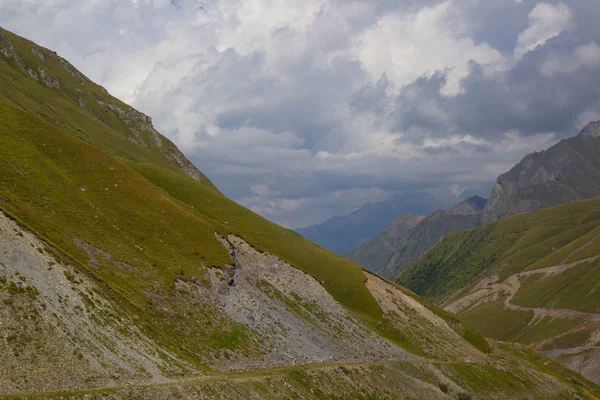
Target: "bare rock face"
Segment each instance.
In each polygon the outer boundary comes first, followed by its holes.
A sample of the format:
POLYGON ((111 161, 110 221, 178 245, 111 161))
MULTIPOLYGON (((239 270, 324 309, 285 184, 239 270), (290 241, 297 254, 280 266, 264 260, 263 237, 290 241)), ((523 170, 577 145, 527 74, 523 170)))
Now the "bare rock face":
POLYGON ((484 199, 477 195, 469 198, 465 200, 460 202, 448 210, 448 214, 461 215, 477 214, 481 212, 487 203, 487 199, 484 199))
POLYGON ((587 124, 580 133, 579 136, 584 137, 600 137, 600 121, 594 121, 587 124))
POLYGON ((60 388, 96 385, 101 386, 117 384, 139 379, 162 382, 166 373, 180 373, 189 369, 186 364, 167 352, 141 332, 133 321, 127 319, 108 301, 100 295, 101 289, 91 280, 75 268, 54 256, 52 250, 32 234, 0 212, 0 352, 2 359, 0 370, 0 393, 56 390, 60 388))
POLYGON ((575 137, 561 141, 545 151, 529 154, 519 163, 506 173, 499 176, 490 195, 490 198, 483 211, 483 222, 487 222, 519 213, 599 196, 600 192, 600 160, 597 156, 600 151, 600 121, 590 123, 575 137))
MULTIPOLYGON (((270 352, 265 359, 267 365, 291 365, 321 362, 360 361, 379 359, 414 360, 413 356, 374 333, 353 316, 326 291, 318 280, 271 254, 257 251, 239 237, 229 234, 228 238, 218 237, 228 249, 235 263, 231 276, 219 269, 211 268, 209 291, 203 295, 212 298, 216 306, 234 320, 258 333, 270 352)), ((199 285, 197 290, 204 291, 199 285)))

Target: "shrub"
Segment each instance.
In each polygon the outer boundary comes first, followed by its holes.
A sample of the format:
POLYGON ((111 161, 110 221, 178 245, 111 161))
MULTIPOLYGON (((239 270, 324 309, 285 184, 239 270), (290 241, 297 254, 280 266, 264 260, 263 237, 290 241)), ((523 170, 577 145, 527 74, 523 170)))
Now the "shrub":
POLYGON ((448 393, 449 389, 447 384, 443 383, 441 383, 438 385, 440 390, 444 393, 448 393))

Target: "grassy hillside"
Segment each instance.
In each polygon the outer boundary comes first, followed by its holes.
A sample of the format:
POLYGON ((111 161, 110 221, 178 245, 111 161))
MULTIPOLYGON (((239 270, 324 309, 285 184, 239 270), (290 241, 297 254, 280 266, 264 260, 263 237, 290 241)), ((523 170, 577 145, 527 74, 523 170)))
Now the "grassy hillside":
MULTIPOLYGON (((207 346, 221 347, 236 343, 240 327, 223 322, 224 332, 220 327, 198 324, 200 334, 189 332, 192 321, 211 323, 215 310, 202 309, 203 315, 177 307, 177 293, 173 291, 176 280, 207 281, 206 266, 218 266, 230 271, 232 261, 226 249, 213 233, 238 235, 258 250, 271 252, 317 279, 335 299, 366 324, 395 343, 406 343, 405 335, 387 323, 377 302, 365 286, 366 278, 359 266, 305 239, 296 233, 272 223, 223 196, 206 177, 194 170, 172 143, 156 132, 143 116, 109 95, 52 52, 5 31, 0 31, 4 51, 0 63, 0 174, 0 207, 84 267, 107 287, 111 296, 143 322, 149 333, 167 341, 174 350, 194 359, 194 354, 207 346), (161 312, 163 304, 172 307, 172 313, 161 312)), ((249 340, 250 333, 244 332, 243 337, 249 340)))
POLYGON ((600 344, 597 339, 600 329, 600 197, 517 215, 474 229, 450 235, 420 259, 400 273, 398 282, 454 312, 489 338, 512 341, 530 345, 560 357, 561 362, 585 374, 591 379, 600 380, 596 365, 600 357, 600 344))
POLYGON ((470 230, 451 234, 425 255, 402 271, 398 277, 398 282, 414 291, 439 303, 443 303, 460 291, 468 289, 478 280, 486 276, 497 275, 501 281, 513 274, 523 271, 558 264, 564 261, 573 261, 600 253, 599 243, 594 240, 585 249, 575 250, 600 234, 600 198, 582 201, 517 215, 470 230))
MULTIPOLYGON (((152 249, 159 258, 154 273, 163 276, 163 285, 170 286, 178 268, 189 275, 199 274, 199 265, 221 265, 228 262, 227 253, 211 232, 236 233, 260 249, 270 250, 319 279, 335 298, 358 314, 375 321, 381 317, 377 305, 364 286, 364 279, 360 267, 315 245, 292 231, 273 224, 222 196, 204 176, 199 183, 187 175, 181 167, 167 157, 174 145, 161 135, 162 148, 155 147, 153 138, 140 143, 135 137, 134 129, 118 111, 100 106, 100 102, 127 111, 132 109, 106 93, 51 52, 5 31, 0 31, 12 44, 12 51, 26 64, 26 70, 13 60, 0 62, 0 95, 2 99, 2 124, 4 144, 0 150, 10 163, 3 163, 3 207, 24 221, 29 221, 51 240, 83 261, 87 261, 85 254, 72 243, 73 232, 77 232, 78 238, 96 244, 119 259, 133 264, 149 262, 155 254, 144 256, 136 246, 152 249), (194 231, 180 236, 171 236, 158 227, 175 226, 173 212, 194 231), (42 71, 60 81, 57 88, 31 78, 29 71, 42 71), (27 173, 40 182, 33 185, 16 185, 27 173), (120 233, 116 235, 112 220, 128 221, 128 226, 119 225, 120 233), (103 169, 81 170, 81 163, 92 166, 103 165, 103 169), (185 249, 172 258, 174 242, 185 249), (128 215, 132 203, 143 215, 128 215), (54 207, 54 212, 49 213, 48 206, 54 207), (167 242, 158 235, 171 238, 167 242), (89 215, 99 215, 92 221, 89 215), (122 214, 111 216, 120 209, 122 214), (37 54, 43 53, 43 61, 37 54)), ((133 297, 143 297, 138 290, 133 290, 133 297)), ((113 277, 116 285, 126 285, 113 277)), ((136 287, 138 282, 129 282, 129 286, 136 287)))

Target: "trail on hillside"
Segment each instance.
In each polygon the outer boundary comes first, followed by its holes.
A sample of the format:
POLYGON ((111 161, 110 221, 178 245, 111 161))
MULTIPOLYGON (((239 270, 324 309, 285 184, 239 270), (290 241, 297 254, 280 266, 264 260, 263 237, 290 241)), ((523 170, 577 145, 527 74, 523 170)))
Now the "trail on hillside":
POLYGON ((529 307, 513 304, 512 300, 520 288, 522 279, 535 275, 542 275, 542 278, 562 273, 581 264, 595 261, 600 259, 600 255, 584 258, 568 263, 562 263, 554 266, 521 272, 511 275, 502 282, 496 283, 497 277, 487 278, 483 279, 475 288, 472 292, 457 300, 444 308, 453 313, 457 313, 466 309, 472 309, 476 307, 487 299, 494 301, 503 298, 503 304, 506 309, 518 311, 533 311, 536 318, 548 317, 553 318, 568 318, 581 317, 593 320, 600 320, 600 313, 588 312, 570 309, 561 308, 529 307))
POLYGON ((424 364, 428 363, 433 364, 452 364, 452 362, 446 361, 432 361, 431 360, 384 360, 360 362, 350 362, 322 363, 292 366, 284 366, 271 368, 252 370, 241 372, 225 372, 203 375, 192 376, 184 378, 174 379, 170 379, 164 382, 132 382, 127 384, 109 385, 100 387, 82 388, 77 388, 59 391, 43 392, 21 392, 6 394, 0 394, 0 399, 16 399, 36 397, 68 397, 74 395, 92 395, 96 393, 104 393, 124 389, 158 387, 163 386, 184 386, 198 384, 203 382, 216 381, 227 381, 233 383, 248 382, 262 379, 268 375, 287 371, 293 368, 301 370, 330 370, 342 367, 350 367, 382 365, 386 363, 401 363, 424 364))

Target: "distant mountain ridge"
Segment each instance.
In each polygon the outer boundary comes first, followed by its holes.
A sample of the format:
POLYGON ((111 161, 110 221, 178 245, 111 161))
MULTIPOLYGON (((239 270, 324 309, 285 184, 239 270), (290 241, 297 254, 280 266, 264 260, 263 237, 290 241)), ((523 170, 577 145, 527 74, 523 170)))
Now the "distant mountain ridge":
POLYGON ((442 206, 441 202, 431 195, 426 193, 414 193, 412 194, 396 194, 386 200, 373 203, 368 203, 348 215, 334 217, 320 224, 313 225, 303 228, 296 229, 297 232, 318 244, 337 253, 342 254, 377 235, 386 225, 389 221, 398 216, 405 213, 424 214, 442 206))
POLYGON ((544 208, 579 200, 600 196, 600 121, 588 123, 576 137, 562 140, 545 151, 529 154, 509 171, 499 176, 491 192, 489 201, 484 209, 482 218, 483 222, 487 222, 527 211, 544 208))
POLYGON ((600 196, 600 120, 586 125, 577 136, 559 142, 545 151, 532 153, 526 156, 509 171, 499 176, 492 190, 488 201, 476 196, 459 203, 448 210, 439 210, 429 215, 408 231, 399 231, 392 229, 386 229, 373 239, 347 252, 346 256, 363 266, 388 278, 393 278, 405 267, 427 251, 446 235, 453 232, 472 228, 499 219, 520 213, 600 196))
POLYGON ((388 278, 393 278, 405 267, 433 246, 449 233, 474 227, 479 224, 479 214, 485 205, 486 200, 478 196, 474 196, 460 202, 448 210, 440 209, 432 212, 425 216, 414 216, 413 214, 401 215, 390 222, 379 235, 345 254, 349 258, 366 268, 388 278))

